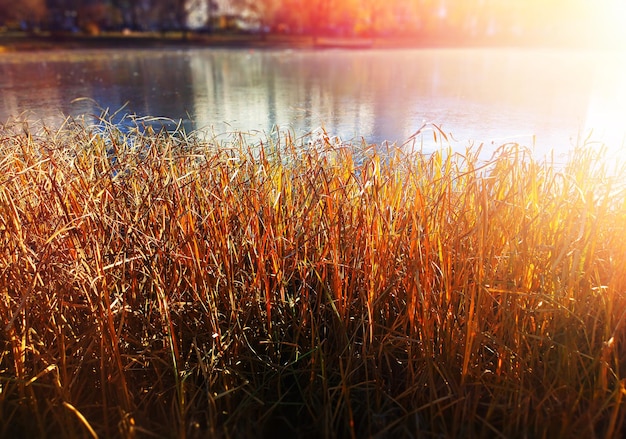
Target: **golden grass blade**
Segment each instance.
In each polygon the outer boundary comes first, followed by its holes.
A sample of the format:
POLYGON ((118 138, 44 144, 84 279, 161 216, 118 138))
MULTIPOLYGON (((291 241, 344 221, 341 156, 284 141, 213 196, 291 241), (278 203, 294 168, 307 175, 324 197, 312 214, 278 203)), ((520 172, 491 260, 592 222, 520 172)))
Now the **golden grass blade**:
MULTIPOLYGON (((514 436, 545 437, 586 433, 598 437, 619 436, 626 427, 624 404, 626 277, 626 186, 608 175, 598 156, 583 149, 566 166, 537 162, 523 146, 506 144, 484 161, 476 148, 459 155, 443 145, 433 155, 365 144, 348 146, 323 131, 302 139, 283 134, 252 145, 246 133, 232 133, 226 141, 145 127, 157 120, 137 119, 138 126, 123 130, 107 121, 94 128, 68 122, 63 129, 48 134, 0 128, 0 290, 0 316, 6 337, 0 339, 0 435, 70 435, 77 430, 67 421, 76 416, 88 436, 127 437, 140 433, 166 437, 256 437, 281 424, 293 436, 296 426, 312 436, 514 436)), ((444 144, 453 138, 435 126, 432 135, 444 144)))
POLYGON ((95 439, 98 439, 98 435, 87 420, 80 411, 79 411, 72 405, 64 400, 63 405, 75 415, 80 421, 87 430, 90 436, 95 439))

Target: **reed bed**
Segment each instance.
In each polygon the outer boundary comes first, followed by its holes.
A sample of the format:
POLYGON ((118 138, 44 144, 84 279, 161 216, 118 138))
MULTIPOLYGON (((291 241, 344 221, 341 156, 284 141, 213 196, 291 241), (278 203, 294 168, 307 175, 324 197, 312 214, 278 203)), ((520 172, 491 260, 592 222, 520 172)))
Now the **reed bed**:
POLYGON ((326 136, 297 140, 287 134, 252 145, 242 133, 222 142, 148 130, 121 131, 112 125, 97 129, 69 121, 62 129, 31 131, 7 124, 0 131, 0 437, 329 437, 486 437, 617 437, 626 435, 626 187, 590 149, 579 148, 564 167, 536 160, 521 145, 504 145, 489 160, 479 159, 479 150, 424 154, 364 145, 342 146, 326 136))

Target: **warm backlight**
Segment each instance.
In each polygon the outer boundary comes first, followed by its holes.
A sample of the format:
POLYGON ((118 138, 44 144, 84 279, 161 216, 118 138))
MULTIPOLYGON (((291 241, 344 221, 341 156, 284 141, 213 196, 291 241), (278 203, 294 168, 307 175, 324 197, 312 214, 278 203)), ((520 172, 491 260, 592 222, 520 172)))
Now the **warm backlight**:
POLYGON ((544 45, 562 44, 592 46, 622 46, 626 44, 626 2, 622 0, 322 0, 315 1, 284 0, 275 18, 295 31, 313 31, 343 35, 377 35, 382 36, 413 35, 418 38, 457 39, 464 41, 468 38, 523 42, 544 45))

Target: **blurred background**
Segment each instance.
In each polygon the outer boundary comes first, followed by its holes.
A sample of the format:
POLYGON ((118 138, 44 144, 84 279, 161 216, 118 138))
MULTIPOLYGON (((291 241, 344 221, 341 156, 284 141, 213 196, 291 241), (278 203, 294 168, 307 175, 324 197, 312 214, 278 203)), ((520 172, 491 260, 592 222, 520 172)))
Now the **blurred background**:
POLYGON ((106 32, 138 33, 143 32, 174 32, 191 33, 240 32, 263 35, 270 33, 339 37, 411 38, 416 41, 448 43, 570 45, 623 45, 626 40, 626 5, 622 0, 19 0, 0 0, 0 30, 58 34, 70 33, 96 35, 106 32))

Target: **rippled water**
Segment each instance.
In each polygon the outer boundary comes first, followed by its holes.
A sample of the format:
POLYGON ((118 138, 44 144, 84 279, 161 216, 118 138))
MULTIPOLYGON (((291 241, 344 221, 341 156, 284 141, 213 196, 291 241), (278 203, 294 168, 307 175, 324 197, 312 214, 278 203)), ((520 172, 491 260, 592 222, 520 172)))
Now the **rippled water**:
MULTIPOLYGON (((580 136, 585 137, 593 130, 592 139, 607 142, 612 151, 620 151, 626 136, 626 54, 516 49, 469 49, 326 51, 192 49, 188 50, 165 50, 77 51, 0 55, 0 121, 24 113, 30 118, 57 124, 67 115, 99 115, 104 108, 137 114, 182 119, 187 128, 211 129, 217 133, 239 130, 269 133, 277 126, 301 135, 321 127, 343 139, 379 143, 385 141, 402 143, 425 122, 435 123, 446 133, 452 133, 450 140, 455 148, 463 149, 470 143, 485 143, 487 148, 511 141, 533 146, 542 154, 552 148, 559 152, 568 151, 580 136)), ((432 147, 432 134, 427 129, 420 139, 428 147, 432 147)))

